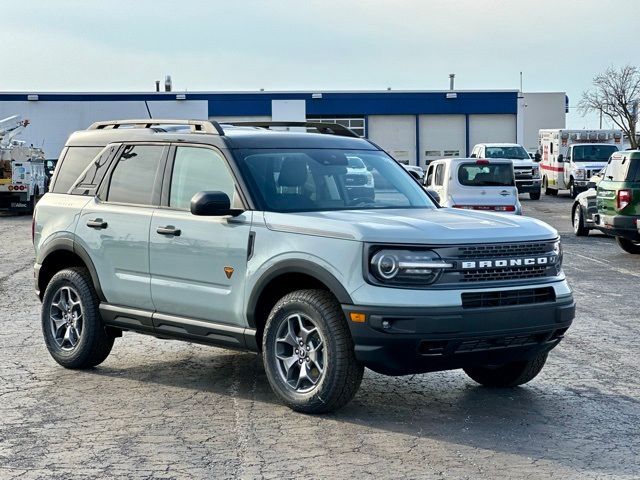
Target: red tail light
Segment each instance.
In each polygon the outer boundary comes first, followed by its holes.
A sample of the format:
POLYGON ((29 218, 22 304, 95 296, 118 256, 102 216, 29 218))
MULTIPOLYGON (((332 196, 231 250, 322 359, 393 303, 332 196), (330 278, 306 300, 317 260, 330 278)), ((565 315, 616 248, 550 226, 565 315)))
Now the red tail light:
POLYGON ((489 164, 490 163, 489 160, 483 159, 478 159, 477 161, 476 159, 476 164, 483 165, 489 164))
POLYGON ((457 208, 475 210, 491 211, 508 212, 514 212, 516 209, 514 205, 500 205, 496 206, 486 205, 454 205, 453 208, 457 208))
POLYGON ((624 208, 631 203, 632 196, 631 194, 631 190, 625 190, 618 190, 617 192, 616 199, 617 209, 620 210, 624 208))

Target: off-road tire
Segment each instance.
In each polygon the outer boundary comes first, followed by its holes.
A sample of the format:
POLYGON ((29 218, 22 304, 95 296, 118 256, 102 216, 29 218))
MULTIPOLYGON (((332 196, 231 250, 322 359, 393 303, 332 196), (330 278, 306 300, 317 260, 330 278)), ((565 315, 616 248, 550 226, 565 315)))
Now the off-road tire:
POLYGON ((529 195, 531 200, 539 200, 541 197, 541 193, 539 189, 538 191, 534 192, 530 192, 529 195))
POLYGON ((266 323, 262 348, 263 361, 268 380, 273 390, 281 401, 292 409, 303 413, 324 413, 336 410, 347 404, 354 396, 361 383, 364 367, 356 361, 353 341, 343 312, 336 298, 330 293, 323 290, 309 289, 291 292, 279 300, 271 311, 266 323), (282 377, 276 354, 276 338, 283 324, 297 314, 301 314, 311 319, 324 339, 326 354, 323 373, 315 387, 309 392, 301 393, 291 387, 282 377))
POLYGON ((530 381, 538 375, 544 366, 549 352, 544 352, 527 361, 519 361, 510 363, 496 367, 472 367, 464 368, 465 373, 472 379, 483 386, 503 388, 506 387, 515 387, 526 383, 530 381))
POLYGON ((114 337, 106 332, 98 309, 99 301, 89 273, 85 268, 75 267, 59 271, 52 278, 45 290, 42 305, 41 320, 44 338, 48 351, 57 363, 66 368, 73 369, 88 369, 100 364, 108 357, 114 342, 114 337), (57 343, 51 330, 50 321, 51 303, 59 289, 68 285, 78 294, 82 310, 82 329, 77 344, 70 350, 63 350, 57 343))
POLYGON ((614 238, 616 238, 616 242, 621 249, 628 253, 633 254, 640 254, 640 242, 635 242, 631 240, 619 236, 614 238))
POLYGON ((572 224, 575 236, 588 236, 590 229, 585 226, 584 216, 582 207, 580 204, 576 204, 572 212, 572 224), (578 219, 576 219, 576 215, 580 215, 578 219))

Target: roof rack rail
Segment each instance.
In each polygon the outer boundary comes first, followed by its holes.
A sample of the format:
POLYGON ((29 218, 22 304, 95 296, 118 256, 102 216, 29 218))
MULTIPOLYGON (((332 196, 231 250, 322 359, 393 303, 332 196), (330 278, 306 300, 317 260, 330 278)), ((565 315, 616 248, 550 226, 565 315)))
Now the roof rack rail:
POLYGON ((239 126, 256 127, 269 129, 272 127, 297 127, 314 128, 323 134, 329 134, 348 137, 361 138, 360 136, 348 128, 342 125, 334 123, 312 122, 304 122, 272 121, 251 121, 247 122, 223 122, 233 126, 239 126))
POLYGON ((218 122, 205 120, 190 120, 168 119, 131 119, 127 120, 107 121, 95 122, 88 127, 88 130, 94 130, 117 129, 123 126, 138 128, 151 128, 160 125, 182 125, 189 126, 192 133, 208 133, 217 134, 223 136, 224 131, 218 122))

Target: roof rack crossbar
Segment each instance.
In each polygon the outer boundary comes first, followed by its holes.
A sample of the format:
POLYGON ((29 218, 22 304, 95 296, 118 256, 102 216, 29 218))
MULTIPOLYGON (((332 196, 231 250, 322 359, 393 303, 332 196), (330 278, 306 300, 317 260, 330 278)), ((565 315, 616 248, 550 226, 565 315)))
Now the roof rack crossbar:
POLYGON ((348 128, 340 124, 325 122, 299 122, 277 121, 250 121, 248 122, 223 122, 230 125, 237 126, 256 127, 269 129, 272 127, 297 127, 314 128, 323 134, 329 134, 348 137, 360 138, 361 137, 348 128))
POLYGON ((223 136, 224 131, 218 122, 205 120, 162 119, 130 119, 128 120, 106 121, 95 122, 88 127, 88 130, 96 130, 117 129, 123 126, 138 128, 150 128, 161 125, 182 125, 189 126, 192 133, 208 133, 217 134, 223 136))

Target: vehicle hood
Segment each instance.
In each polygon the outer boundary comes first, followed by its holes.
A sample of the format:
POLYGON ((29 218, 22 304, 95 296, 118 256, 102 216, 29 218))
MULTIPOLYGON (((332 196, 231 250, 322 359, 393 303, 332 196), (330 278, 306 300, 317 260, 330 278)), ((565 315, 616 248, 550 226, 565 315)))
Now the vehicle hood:
POLYGON ((555 229, 541 221, 531 218, 497 213, 481 212, 447 208, 434 209, 347 210, 343 211, 284 213, 265 212, 264 219, 267 227, 276 231, 320 236, 367 242, 402 244, 428 244, 435 245, 530 241, 556 238, 558 234, 555 229))

